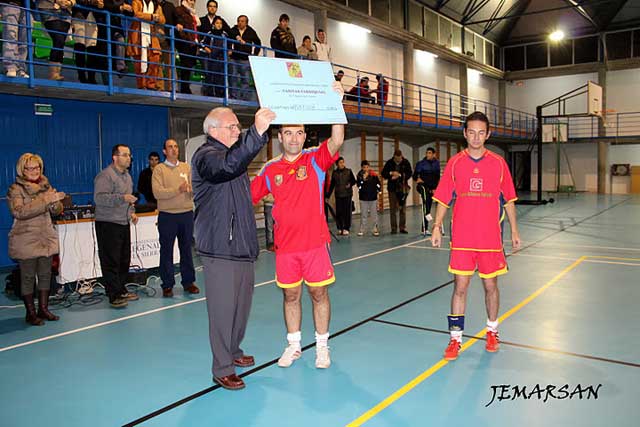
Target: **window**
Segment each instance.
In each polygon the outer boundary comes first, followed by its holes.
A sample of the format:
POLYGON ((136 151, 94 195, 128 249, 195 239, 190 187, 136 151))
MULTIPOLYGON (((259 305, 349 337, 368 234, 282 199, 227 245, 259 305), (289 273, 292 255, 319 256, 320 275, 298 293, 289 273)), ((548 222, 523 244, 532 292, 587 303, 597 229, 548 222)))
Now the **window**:
POLYGON ((578 38, 574 40, 574 60, 575 64, 589 63, 598 61, 598 52, 599 48, 598 37, 586 37, 582 38, 578 38))
POLYGON ((492 43, 488 41, 485 40, 485 62, 487 65, 494 66, 494 58, 493 60, 494 54, 494 47, 492 43))
POLYGON ((632 31, 624 31, 622 32, 610 33, 605 36, 607 52, 609 60, 622 59, 631 57, 631 41, 632 31))
POLYGON ((475 35, 475 58, 478 62, 485 63, 484 52, 484 39, 483 39, 477 35, 475 35))
POLYGON ((550 65, 553 66, 568 65, 572 64, 572 48, 573 40, 561 40, 563 41, 553 42, 549 44, 550 56, 550 65))
POLYGON ((409 7, 408 20, 408 30, 423 37, 422 7, 416 3, 412 2, 408 2, 409 7))
POLYGON ((391 26, 398 28, 405 28, 404 21, 404 0, 390 0, 391 20, 390 22, 391 26))
POLYGON ((439 16, 440 38, 439 43, 448 47, 452 47, 452 26, 450 21, 439 16))
POLYGON ((475 57, 474 39, 474 35, 471 31, 465 30, 465 35, 463 53, 469 56, 474 57, 475 57))
POLYGON ((525 69, 524 64, 524 46, 517 46, 519 47, 505 48, 504 52, 505 62, 504 71, 519 71, 525 69))
POLYGON ((547 58, 547 43, 542 43, 540 44, 532 44, 526 46, 526 67, 527 69, 548 67, 547 58))
POLYGON ((389 23, 389 0, 371 0, 371 16, 380 20, 386 23, 389 23))
POLYGON ((349 7, 355 10, 363 13, 369 15, 369 0, 348 0, 348 7, 349 7))
POLYGON ((455 50, 459 52, 462 52, 462 27, 454 23, 452 25, 452 36, 453 36, 451 49, 455 50))
POLYGON ((438 15, 434 12, 429 9, 425 8, 424 11, 424 37, 433 42, 439 43, 438 32, 438 15))

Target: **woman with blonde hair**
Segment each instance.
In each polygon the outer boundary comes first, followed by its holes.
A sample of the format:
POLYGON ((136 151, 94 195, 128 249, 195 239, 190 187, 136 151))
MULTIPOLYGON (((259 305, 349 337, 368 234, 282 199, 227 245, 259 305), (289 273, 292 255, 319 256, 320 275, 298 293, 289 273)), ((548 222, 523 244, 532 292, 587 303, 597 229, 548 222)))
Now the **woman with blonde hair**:
POLYGON ((21 291, 26 310, 26 322, 32 325, 42 325, 45 320, 55 321, 60 318, 48 310, 48 301, 50 289, 52 257, 59 252, 58 236, 52 222, 51 215, 57 215, 63 211, 61 200, 65 197, 65 193, 56 191, 42 173, 43 167, 42 158, 36 154, 25 153, 19 159, 16 165, 17 179, 10 187, 7 195, 9 208, 14 220, 9 236, 9 256, 18 261, 20 269, 21 291), (36 314, 34 300, 34 293, 37 277, 38 309, 36 314))

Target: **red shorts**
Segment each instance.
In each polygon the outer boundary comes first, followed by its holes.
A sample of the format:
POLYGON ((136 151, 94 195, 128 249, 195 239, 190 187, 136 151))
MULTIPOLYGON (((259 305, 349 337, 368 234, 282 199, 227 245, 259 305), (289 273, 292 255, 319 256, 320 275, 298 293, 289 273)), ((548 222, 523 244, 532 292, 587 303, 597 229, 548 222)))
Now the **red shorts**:
POLYGON ((329 285, 335 281, 334 271, 329 252, 328 246, 320 246, 320 247, 306 251, 276 254, 276 282, 279 287, 284 288, 293 288, 301 285, 304 279, 307 285, 317 287, 329 285))
POLYGON ((467 250, 452 250, 450 256, 449 272, 455 274, 468 276, 473 275, 477 268, 480 278, 492 278, 507 273, 508 269, 504 253, 503 251, 495 252, 490 252, 467 250))

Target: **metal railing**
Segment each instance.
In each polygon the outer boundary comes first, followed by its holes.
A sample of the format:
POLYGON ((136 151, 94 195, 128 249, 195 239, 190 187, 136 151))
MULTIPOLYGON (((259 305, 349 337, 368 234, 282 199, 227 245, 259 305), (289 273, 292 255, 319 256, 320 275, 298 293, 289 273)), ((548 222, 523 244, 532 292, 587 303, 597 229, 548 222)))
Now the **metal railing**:
POLYGON ((575 141, 599 138, 616 139, 624 140, 627 139, 636 139, 640 138, 640 112, 623 112, 621 113, 608 113, 602 118, 594 116, 584 117, 570 117, 547 120, 546 123, 551 123, 558 122, 567 124, 567 133, 569 141, 575 141), (602 126, 603 134, 600 133, 600 126, 602 126))
MULTIPOLYGON (((55 87, 103 92, 109 94, 133 94, 164 98, 214 101, 226 105, 258 106, 257 99, 248 60, 238 60, 238 47, 250 47, 263 56, 273 56, 284 53, 265 46, 260 46, 210 34, 169 26, 78 5, 77 9, 92 12, 94 19, 70 18, 73 27, 94 24, 103 38, 93 35, 85 35, 83 39, 76 37, 73 44, 69 40, 72 35, 39 25, 32 17, 44 20, 57 14, 50 11, 29 9, 30 0, 26 0, 27 8, 16 8, 25 12, 24 22, 8 23, 4 16, 0 22, 5 30, 8 25, 15 30, 25 29, 25 39, 6 39, 4 29, 2 42, 26 47, 27 55, 24 61, 25 77, 0 76, 0 83, 26 84, 30 87, 55 87), (45 77, 51 64, 45 57, 50 50, 51 35, 65 36, 64 57, 60 70, 65 80, 56 80, 45 77), (78 39, 96 47, 79 51, 77 47, 78 39), (146 40, 150 43, 147 49, 131 40, 146 40), (78 61, 79 55, 85 55, 86 62, 78 61), (120 20, 122 25, 112 25, 120 20)), ((340 64, 332 64, 335 71, 344 70, 342 82, 346 92, 344 106, 349 118, 447 130, 462 129, 465 116, 474 111, 482 111, 490 118, 493 135, 519 140, 534 138, 536 130, 536 117, 532 114, 503 107, 484 101, 340 64), (366 86, 367 79, 378 87, 366 86), (382 83, 374 83, 377 75, 382 83)), ((304 59, 298 55, 287 53, 293 58, 304 59)))

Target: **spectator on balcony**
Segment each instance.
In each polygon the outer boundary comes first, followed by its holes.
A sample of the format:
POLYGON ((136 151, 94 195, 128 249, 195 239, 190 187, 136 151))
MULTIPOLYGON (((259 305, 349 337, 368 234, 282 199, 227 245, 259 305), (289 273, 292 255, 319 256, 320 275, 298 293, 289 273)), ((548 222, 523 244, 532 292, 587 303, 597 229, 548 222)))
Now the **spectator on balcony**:
POLYGON ((286 13, 279 16, 279 25, 271 32, 270 44, 272 48, 276 50, 275 55, 276 58, 293 58, 297 57, 297 51, 295 38, 289 27, 290 18, 286 13))
MULTIPOLYGON (((218 2, 215 0, 207 0, 207 14, 200 18, 200 24, 198 27, 198 32, 207 34, 213 29, 215 18, 220 18, 222 21, 222 29, 226 34, 230 34, 231 28, 225 20, 221 16, 217 15, 218 7, 218 2)), ((209 45, 209 40, 205 37, 202 41, 205 45, 209 45)))
POLYGON ((159 39, 161 50, 161 54, 160 54, 162 66, 161 74, 163 78, 158 84, 160 90, 171 91, 172 87, 173 73, 171 64, 172 49, 170 35, 170 27, 175 27, 177 22, 176 6, 169 0, 159 0, 158 3, 162 9, 165 20, 165 26, 158 26, 159 39))
POLYGON ((377 82, 378 82, 376 90, 376 101, 378 105, 385 105, 387 104, 389 88, 389 82, 384 78, 382 74, 377 74, 376 77, 377 82))
POLYGON ((196 58, 199 46, 198 35, 196 34, 197 28, 201 26, 201 22, 195 11, 195 0, 182 0, 181 5, 176 8, 177 22, 183 29, 176 32, 176 38, 175 47, 179 54, 180 66, 178 73, 180 82, 180 93, 187 94, 192 94, 190 87, 191 83, 191 73, 196 64, 196 58))
POLYGON ((341 82, 344 76, 344 71, 342 70, 340 70, 334 75, 335 81, 339 81, 341 82))
POLYGON ((71 11, 77 0, 37 0, 37 7, 41 12, 41 20, 49 35, 52 41, 52 46, 49 57, 49 70, 48 79, 60 81, 65 79, 61 74, 62 64, 64 53, 64 46, 71 23, 71 11))
POLYGON ((165 18, 161 7, 152 0, 133 0, 132 6, 134 13, 134 17, 140 20, 132 21, 128 35, 127 54, 134 59, 137 87, 141 89, 159 90, 158 76, 160 78, 160 44, 158 36, 159 31, 165 23, 165 18))
POLYGON ((262 42, 254 29, 248 25, 249 20, 246 15, 240 15, 237 19, 237 23, 231 30, 229 36, 233 41, 229 41, 229 48, 231 51, 231 71, 229 76, 230 84, 233 87, 231 95, 233 98, 251 101, 255 100, 255 90, 252 86, 251 81, 251 73, 248 56, 259 55, 262 42))
POLYGON ((303 38, 302 45, 297 48, 297 53, 305 59, 310 60, 317 60, 318 56, 314 46, 314 44, 312 44, 310 36, 306 35, 303 38))
POLYGON ((215 17, 211 30, 207 33, 212 36, 206 38, 208 45, 203 46, 206 56, 203 60, 203 64, 205 69, 205 82, 202 88, 202 95, 207 96, 224 97, 225 91, 225 78, 224 74, 225 64, 224 46, 225 40, 223 37, 228 37, 228 33, 223 30, 224 21, 220 16, 215 17))
POLYGON ((317 53, 318 58, 317 59, 321 61, 326 61, 331 62, 331 54, 332 50, 330 45, 326 41, 326 32, 322 29, 318 29, 316 33, 316 40, 313 44, 317 53))
POLYGON ((24 9, 24 0, 0 0, 1 7, 0 11, 3 18, 3 30, 2 37, 4 41, 2 53, 4 67, 7 77, 19 77, 28 78, 26 71, 27 44, 26 12, 24 9))
POLYGON ((369 84, 369 78, 365 76, 360 79, 357 85, 352 87, 345 96, 345 99, 348 100, 365 103, 375 103, 375 98, 371 94, 369 84))
POLYGON ((87 52, 96 46, 98 35, 98 29, 94 13, 84 7, 90 7, 100 9, 104 7, 104 0, 78 0, 76 5, 82 5, 84 8, 74 7, 72 11, 73 20, 72 21, 72 28, 74 44, 74 55, 78 79, 82 83, 96 83, 95 78, 95 71, 93 74, 93 81, 89 81, 87 75, 87 52))

